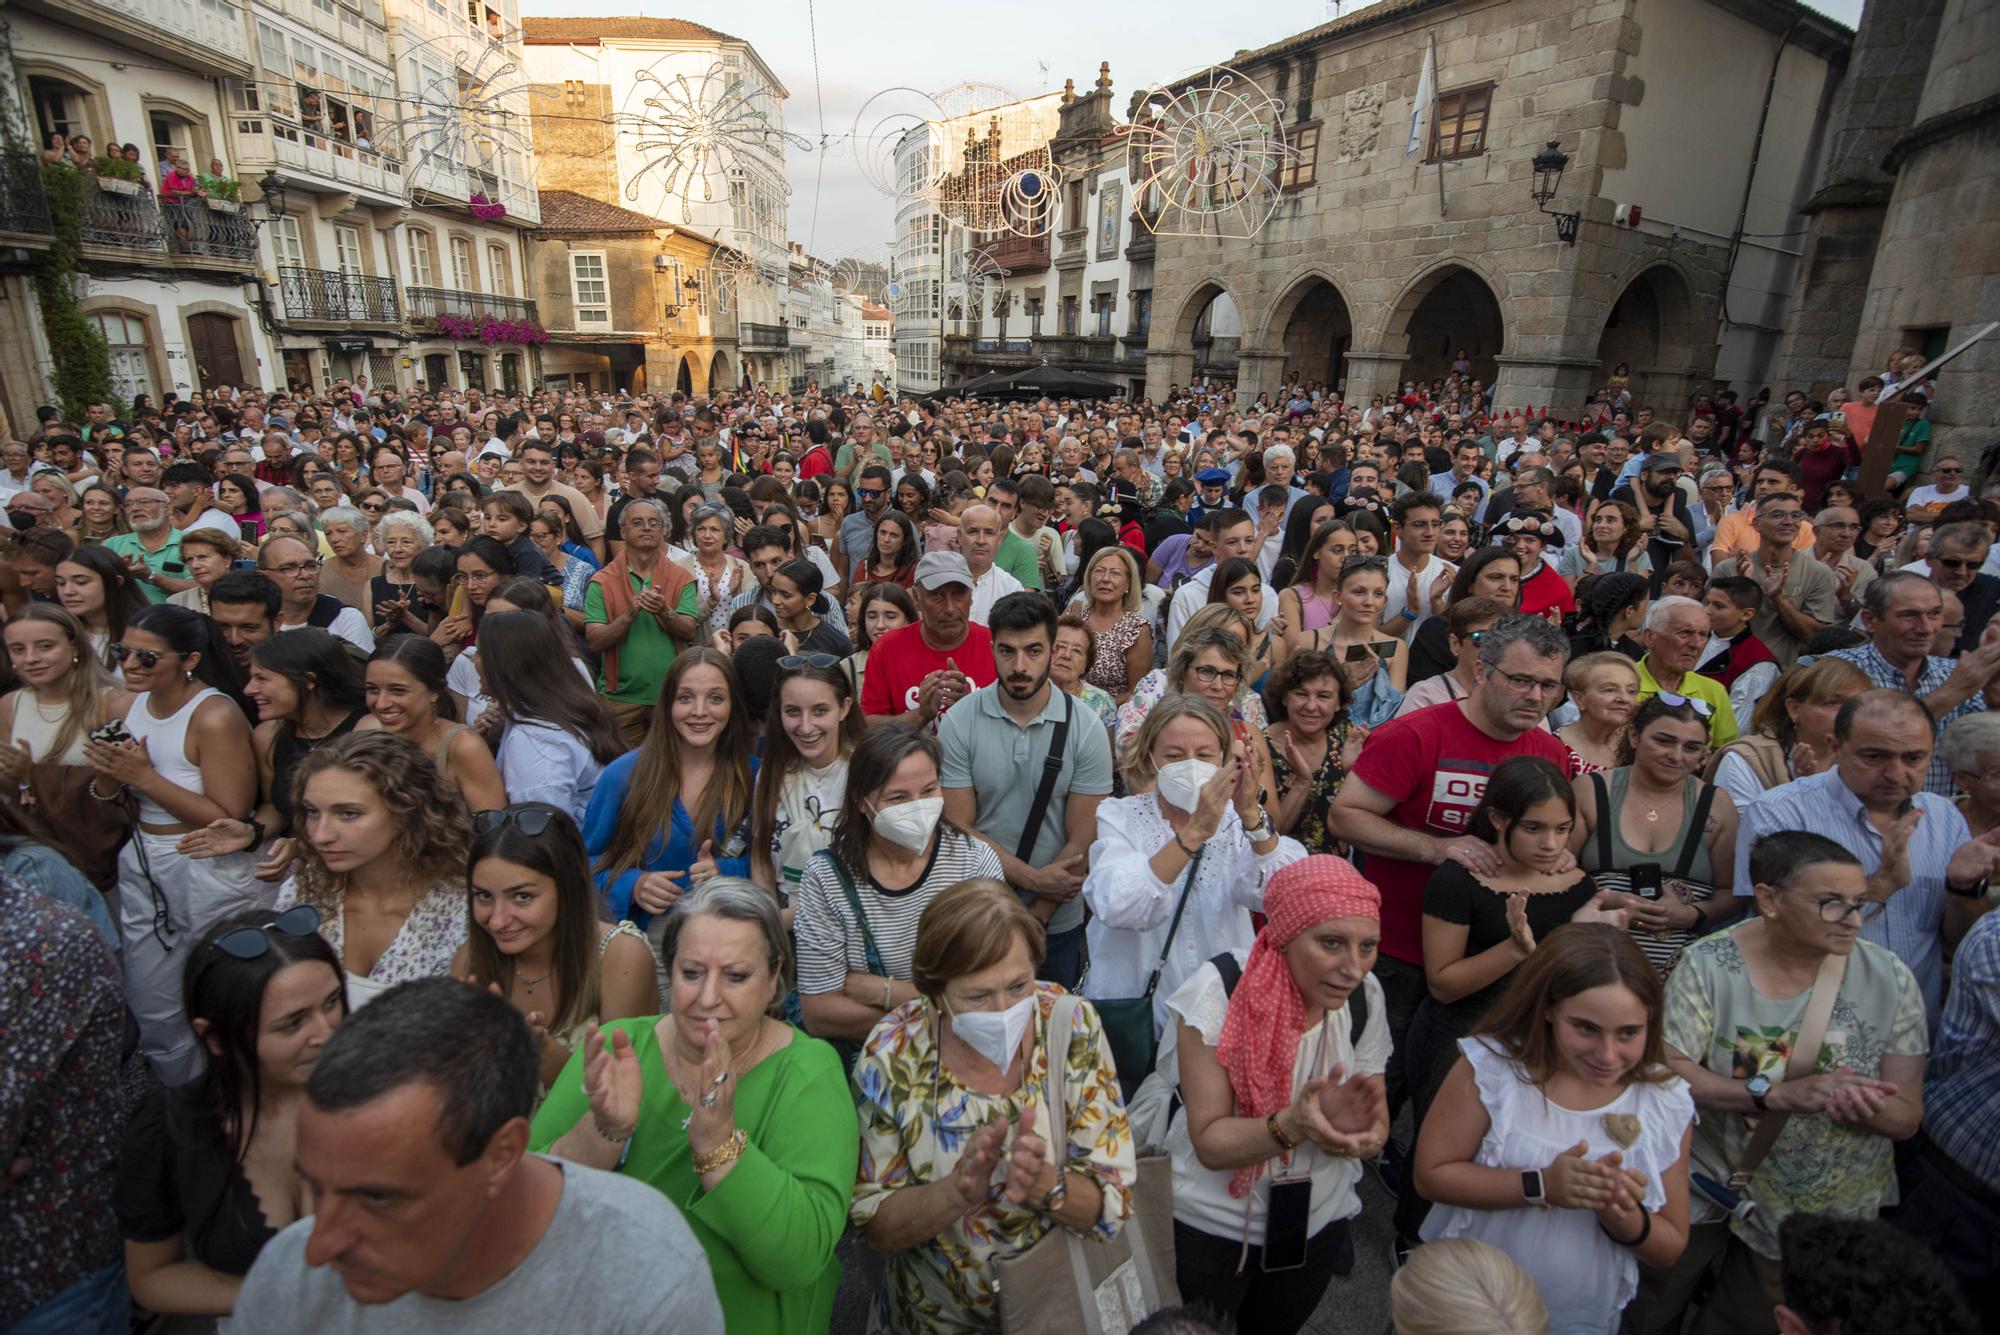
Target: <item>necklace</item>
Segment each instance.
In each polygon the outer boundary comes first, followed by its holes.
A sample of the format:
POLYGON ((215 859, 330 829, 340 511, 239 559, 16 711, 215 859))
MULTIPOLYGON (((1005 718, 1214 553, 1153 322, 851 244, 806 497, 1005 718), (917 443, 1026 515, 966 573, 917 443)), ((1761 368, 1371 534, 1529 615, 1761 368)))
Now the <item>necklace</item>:
POLYGON ((538 987, 549 979, 557 970, 553 966, 539 977, 532 979, 517 973, 517 980, 526 988, 532 990, 538 987))
POLYGON ((69 707, 66 701, 58 704, 53 717, 47 710, 39 697, 31 695, 37 713, 45 723, 58 723, 68 715, 69 707))

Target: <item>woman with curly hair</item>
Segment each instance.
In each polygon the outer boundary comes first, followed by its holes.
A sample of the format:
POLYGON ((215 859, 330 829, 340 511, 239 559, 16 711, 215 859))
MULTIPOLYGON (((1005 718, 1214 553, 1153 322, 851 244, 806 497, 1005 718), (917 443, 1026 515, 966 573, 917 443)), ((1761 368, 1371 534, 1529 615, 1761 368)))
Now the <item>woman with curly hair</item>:
POLYGON ((1629 572, 1650 577, 1652 565, 1642 543, 1639 513, 1629 502, 1606 499, 1594 504, 1582 539, 1575 547, 1566 549, 1557 562, 1557 571, 1574 585, 1583 576, 1595 573, 1629 572))
POLYGON ((471 824, 464 800, 424 752, 400 737, 379 731, 347 734, 310 753, 293 775, 293 828, 301 840, 295 877, 279 891, 278 909, 306 902, 321 910, 321 934, 341 958, 350 1007, 358 1008, 400 982, 449 974, 454 957, 467 940, 466 883, 471 824))

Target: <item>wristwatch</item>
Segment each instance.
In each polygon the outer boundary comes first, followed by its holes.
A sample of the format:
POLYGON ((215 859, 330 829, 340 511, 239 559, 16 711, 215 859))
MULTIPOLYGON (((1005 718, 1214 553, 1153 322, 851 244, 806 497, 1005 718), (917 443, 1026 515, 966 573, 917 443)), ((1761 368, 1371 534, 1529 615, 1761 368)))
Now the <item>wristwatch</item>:
POLYGON ((1949 894, 1964 898, 1983 898, 1987 895, 1990 884, 1990 877, 1983 877, 1962 890, 1947 879, 1945 887, 1949 894))
POLYGON ((1245 825, 1245 833, 1251 842, 1260 842, 1272 836, 1274 831, 1268 812, 1260 808, 1258 812, 1258 823, 1254 826, 1245 825))
POLYGON ((1769 1112, 1767 1098, 1773 1083, 1767 1075, 1759 1074, 1747 1080, 1745 1088, 1758 1112, 1769 1112))
POLYGON ((1527 1204, 1543 1208, 1548 1208, 1543 1172, 1539 1170, 1526 1170, 1521 1174, 1524 1199, 1527 1204))

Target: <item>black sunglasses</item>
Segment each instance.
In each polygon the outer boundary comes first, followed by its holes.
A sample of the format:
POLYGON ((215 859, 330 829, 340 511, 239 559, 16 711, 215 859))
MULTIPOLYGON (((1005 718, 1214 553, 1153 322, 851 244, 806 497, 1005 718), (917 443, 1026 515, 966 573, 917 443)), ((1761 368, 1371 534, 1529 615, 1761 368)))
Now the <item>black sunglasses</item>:
POLYGON ((558 813, 553 808, 538 806, 511 806, 506 808, 485 810, 475 814, 473 821, 475 834, 483 834, 510 825, 529 838, 537 838, 546 832, 558 813))
POLYGON ((143 668, 153 669, 165 655, 161 651, 133 648, 121 642, 115 642, 108 646, 108 652, 115 661, 122 664, 129 659, 136 659, 143 668))
POLYGON ((833 667, 841 661, 837 655, 823 653, 791 654, 778 659, 779 668, 785 670, 794 670, 806 668, 825 669, 833 667))
POLYGON ((271 949, 270 933, 274 931, 296 937, 310 935, 317 931, 321 921, 320 911, 312 905, 299 905, 278 914, 270 924, 261 926, 248 925, 234 929, 217 938, 214 944, 220 950, 238 960, 255 960, 271 949))

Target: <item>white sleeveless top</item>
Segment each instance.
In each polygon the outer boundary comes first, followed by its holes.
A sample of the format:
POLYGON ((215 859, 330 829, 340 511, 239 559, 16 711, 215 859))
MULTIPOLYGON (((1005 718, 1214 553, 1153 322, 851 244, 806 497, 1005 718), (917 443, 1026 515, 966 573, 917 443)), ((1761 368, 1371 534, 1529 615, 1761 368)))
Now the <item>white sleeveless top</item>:
MULTIPOLYGON (((1681 1140, 1696 1111, 1687 1082, 1676 1077, 1658 1084, 1633 1081, 1615 1101, 1590 1111, 1571 1110, 1552 1103, 1513 1060, 1478 1038, 1458 1041, 1491 1122, 1474 1159, 1481 1166, 1523 1170, 1543 1168, 1580 1142, 1587 1142, 1591 1160, 1620 1149, 1625 1167, 1646 1175, 1643 1207, 1655 1213, 1665 1205, 1662 1177, 1679 1157, 1681 1140), (1607 1114, 1636 1115, 1640 1129, 1636 1143, 1624 1148, 1604 1124, 1607 1114)), ((1638 1288, 1638 1266, 1630 1251, 1611 1242, 1590 1210, 1526 1207, 1508 1210, 1481 1210, 1441 1205, 1434 1207, 1420 1232, 1424 1241, 1461 1236, 1482 1240, 1503 1250, 1535 1280, 1548 1311, 1550 1335, 1611 1331, 1638 1288)))
POLYGON ((31 689, 25 687, 17 693, 10 742, 17 747, 26 745, 33 762, 80 766, 86 765, 84 746, 89 729, 79 727, 66 751, 59 755, 53 754, 54 741, 70 715, 67 703, 60 705, 52 719, 44 712, 44 708, 31 689))
MULTIPOLYGON (((133 739, 145 741, 152 768, 164 779, 191 792, 206 795, 201 769, 186 758, 187 731, 194 712, 209 698, 224 698, 216 689, 204 687, 190 698, 176 713, 164 719, 156 717, 150 707, 150 692, 137 694, 124 722, 133 739)), ((138 795, 139 818, 142 823, 165 825, 181 823, 178 818, 144 795, 138 795)))

